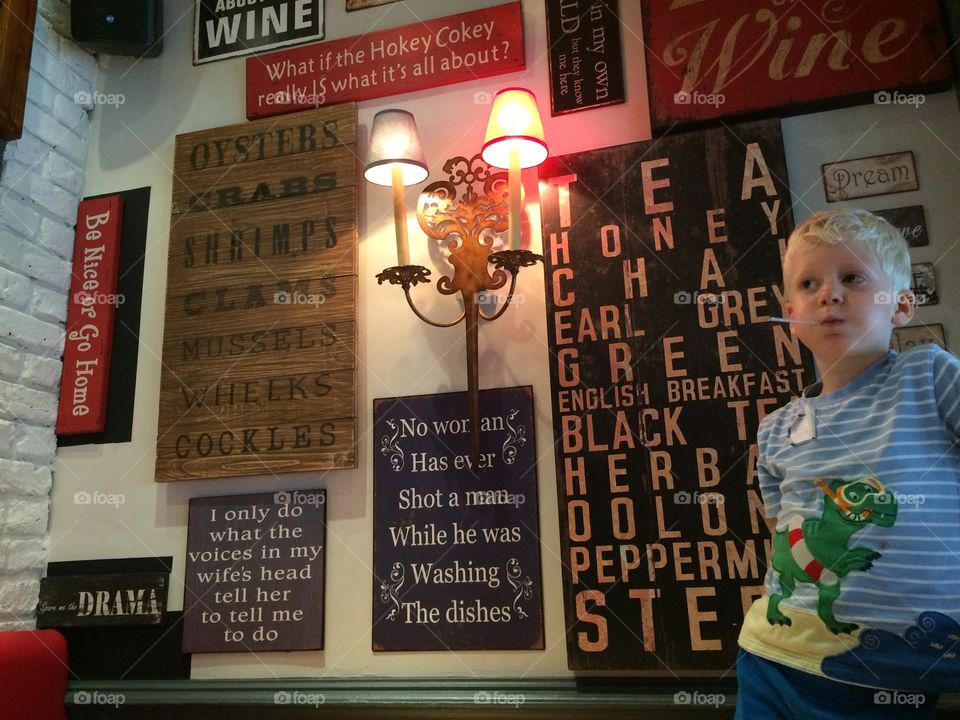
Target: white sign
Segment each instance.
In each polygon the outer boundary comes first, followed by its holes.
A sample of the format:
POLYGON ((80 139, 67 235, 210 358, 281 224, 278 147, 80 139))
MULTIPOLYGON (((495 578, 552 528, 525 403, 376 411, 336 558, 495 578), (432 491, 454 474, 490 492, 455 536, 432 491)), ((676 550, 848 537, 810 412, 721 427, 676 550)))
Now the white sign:
POLYGON ((323 0, 205 0, 197 0, 195 22, 194 65, 322 39, 324 34, 323 0))

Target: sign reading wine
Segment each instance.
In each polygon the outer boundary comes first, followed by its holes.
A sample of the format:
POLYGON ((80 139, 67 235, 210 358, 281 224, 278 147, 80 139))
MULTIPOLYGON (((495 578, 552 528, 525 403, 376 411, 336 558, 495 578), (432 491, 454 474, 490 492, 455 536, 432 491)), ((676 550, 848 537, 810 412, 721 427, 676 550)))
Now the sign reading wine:
POLYGON ((351 104, 177 136, 175 155, 156 472, 157 480, 178 480, 355 467, 356 296, 356 106, 351 104))
POLYGON ((111 353, 116 307, 123 300, 117 293, 122 225, 123 199, 120 195, 81 201, 78 212, 70 296, 68 302, 66 334, 56 431, 58 435, 69 435, 102 432, 105 428, 111 353))
POLYGON ((247 117, 251 119, 330 104, 357 101, 416 91, 519 70, 525 67, 521 7, 519 1, 327 42, 247 59, 247 117))
POLYGON ((876 93, 875 103, 890 103, 888 91, 897 87, 942 84, 953 76, 939 0, 789 3, 778 0, 728 0, 722 3, 697 0, 651 0, 642 3, 648 80, 652 122, 654 128, 791 106, 831 98, 876 93))
POLYGON ((761 418, 786 401, 810 379, 811 364, 785 326, 770 319, 781 314, 780 251, 792 227, 783 145, 777 121, 741 125, 547 159, 540 170, 551 377, 569 665, 576 670, 644 670, 669 673, 727 671, 734 662, 743 612, 761 592, 770 543, 756 476, 755 428, 761 418))
POLYGON ((542 649, 544 645, 538 522, 538 505, 532 393, 529 386, 481 391, 480 452, 475 470, 469 449, 471 431, 465 392, 376 400, 374 404, 374 431, 378 447, 374 462, 374 566, 375 570, 373 648, 377 651, 418 650, 542 649))

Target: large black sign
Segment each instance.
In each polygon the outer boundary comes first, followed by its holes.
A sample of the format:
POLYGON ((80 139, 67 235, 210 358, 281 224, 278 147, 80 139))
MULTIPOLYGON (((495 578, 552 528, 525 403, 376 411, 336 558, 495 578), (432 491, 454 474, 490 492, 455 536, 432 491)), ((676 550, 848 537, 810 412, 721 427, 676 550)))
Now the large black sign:
POLYGON ((644 670, 675 673, 729 670, 735 659, 738 633, 745 609, 761 593, 769 542, 756 475, 755 429, 761 417, 783 403, 810 379, 811 363, 785 325, 770 320, 781 315, 780 252, 793 225, 779 123, 763 122, 660 138, 655 140, 550 159, 540 167, 548 326, 569 665, 578 670, 644 670))
POLYGON ((480 453, 475 471, 469 449, 470 425, 465 392, 375 400, 374 410, 377 451, 374 463, 374 565, 375 569, 373 650, 404 650, 542 649, 544 645, 538 522, 537 484, 532 392, 529 387, 481 391, 480 399, 480 453))
MULTIPOLYGON (((256 3, 242 0, 197 0, 195 22, 194 65, 198 64, 321 39, 324 37, 324 0, 261 0, 256 3)), ((313 71, 304 67, 303 72, 313 71)))
POLYGON ((618 0, 546 0, 549 62, 552 116, 621 102, 625 100, 620 19, 618 0))

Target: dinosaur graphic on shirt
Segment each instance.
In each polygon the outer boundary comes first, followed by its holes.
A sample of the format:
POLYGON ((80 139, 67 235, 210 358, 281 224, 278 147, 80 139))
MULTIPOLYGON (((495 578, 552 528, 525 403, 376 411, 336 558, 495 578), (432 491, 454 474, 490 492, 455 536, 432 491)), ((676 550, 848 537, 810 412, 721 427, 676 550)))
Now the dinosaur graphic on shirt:
POLYGON ((821 518, 802 519, 798 516, 789 521, 785 530, 778 530, 774 537, 774 551, 770 562, 778 573, 782 592, 770 596, 766 616, 770 624, 791 625, 792 621, 779 610, 779 603, 792 595, 798 582, 814 583, 818 590, 817 614, 833 634, 852 633, 859 625, 836 620, 832 607, 841 591, 842 579, 852 572, 869 570, 881 553, 865 547, 848 548, 849 539, 857 532, 870 524, 889 528, 895 523, 898 509, 896 498, 876 478, 865 477, 851 480, 833 479, 828 484, 821 479, 817 483, 827 497, 821 518))

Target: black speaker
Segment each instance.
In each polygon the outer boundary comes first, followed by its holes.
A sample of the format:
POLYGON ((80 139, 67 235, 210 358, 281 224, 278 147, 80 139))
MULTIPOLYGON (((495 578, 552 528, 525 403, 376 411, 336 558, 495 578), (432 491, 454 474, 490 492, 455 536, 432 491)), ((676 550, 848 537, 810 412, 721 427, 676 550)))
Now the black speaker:
POLYGON ((163 28, 162 11, 162 0, 71 0, 71 30, 74 40, 83 47, 98 53, 154 57, 161 53, 163 28))

